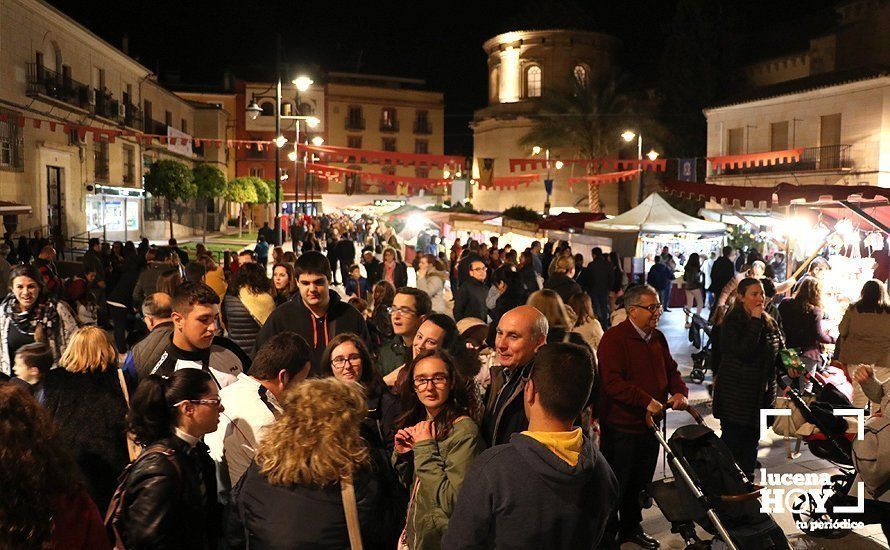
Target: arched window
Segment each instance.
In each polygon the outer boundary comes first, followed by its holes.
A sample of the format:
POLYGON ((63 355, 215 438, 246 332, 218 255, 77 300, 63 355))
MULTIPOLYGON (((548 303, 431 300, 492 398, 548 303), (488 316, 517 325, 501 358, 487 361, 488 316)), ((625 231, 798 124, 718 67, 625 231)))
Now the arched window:
POLYGON ((588 82, 588 72, 587 68, 583 65, 579 64, 574 67, 573 74, 576 81, 582 86, 587 86, 588 82))
POLYGON ((262 116, 275 116, 275 108, 274 103, 268 101, 264 101, 260 106, 262 110, 262 116))
POLYGON ((542 74, 540 66, 535 65, 528 68, 526 72, 526 97, 541 97, 541 82, 542 74))

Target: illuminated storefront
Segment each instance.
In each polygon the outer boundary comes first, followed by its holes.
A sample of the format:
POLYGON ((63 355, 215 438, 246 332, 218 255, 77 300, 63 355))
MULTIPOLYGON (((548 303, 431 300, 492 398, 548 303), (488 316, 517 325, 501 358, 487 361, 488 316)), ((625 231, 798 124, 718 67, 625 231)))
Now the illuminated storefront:
POLYGON ((103 235, 105 239, 110 241, 119 240, 136 240, 140 238, 142 226, 142 210, 145 193, 142 189, 96 185, 93 194, 87 195, 86 206, 87 229, 92 237, 103 235))

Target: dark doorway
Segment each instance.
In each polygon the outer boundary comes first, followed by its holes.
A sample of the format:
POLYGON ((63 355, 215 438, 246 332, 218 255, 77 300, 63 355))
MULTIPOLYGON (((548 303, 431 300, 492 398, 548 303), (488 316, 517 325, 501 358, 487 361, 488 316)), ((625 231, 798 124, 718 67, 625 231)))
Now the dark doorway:
POLYGON ((65 214, 63 204, 64 200, 62 188, 62 167, 47 166, 47 206, 48 214, 47 221, 49 228, 50 235, 54 237, 63 236, 64 232, 65 222, 64 218, 65 214))

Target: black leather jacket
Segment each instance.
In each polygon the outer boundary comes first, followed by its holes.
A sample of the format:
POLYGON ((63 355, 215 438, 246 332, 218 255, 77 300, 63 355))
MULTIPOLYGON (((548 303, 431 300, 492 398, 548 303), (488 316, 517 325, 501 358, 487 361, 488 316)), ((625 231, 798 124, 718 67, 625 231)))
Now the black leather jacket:
POLYGON ((216 496, 217 491, 214 464, 205 445, 199 442, 194 449, 179 437, 173 436, 153 443, 174 451, 169 457, 159 453, 152 453, 137 460, 127 476, 121 521, 123 539, 128 550, 149 549, 214 549, 220 530, 221 516, 216 496))

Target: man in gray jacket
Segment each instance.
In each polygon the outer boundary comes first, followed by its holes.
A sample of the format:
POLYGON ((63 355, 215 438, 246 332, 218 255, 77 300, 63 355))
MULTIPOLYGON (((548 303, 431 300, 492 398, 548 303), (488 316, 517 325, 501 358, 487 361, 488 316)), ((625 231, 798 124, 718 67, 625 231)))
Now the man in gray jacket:
POLYGON ((145 377, 159 360, 170 340, 174 327, 172 317, 172 298, 164 293, 157 292, 149 295, 142 304, 142 311, 144 319, 150 333, 129 351, 124 362, 123 368, 129 375, 132 381, 136 381, 145 377))

